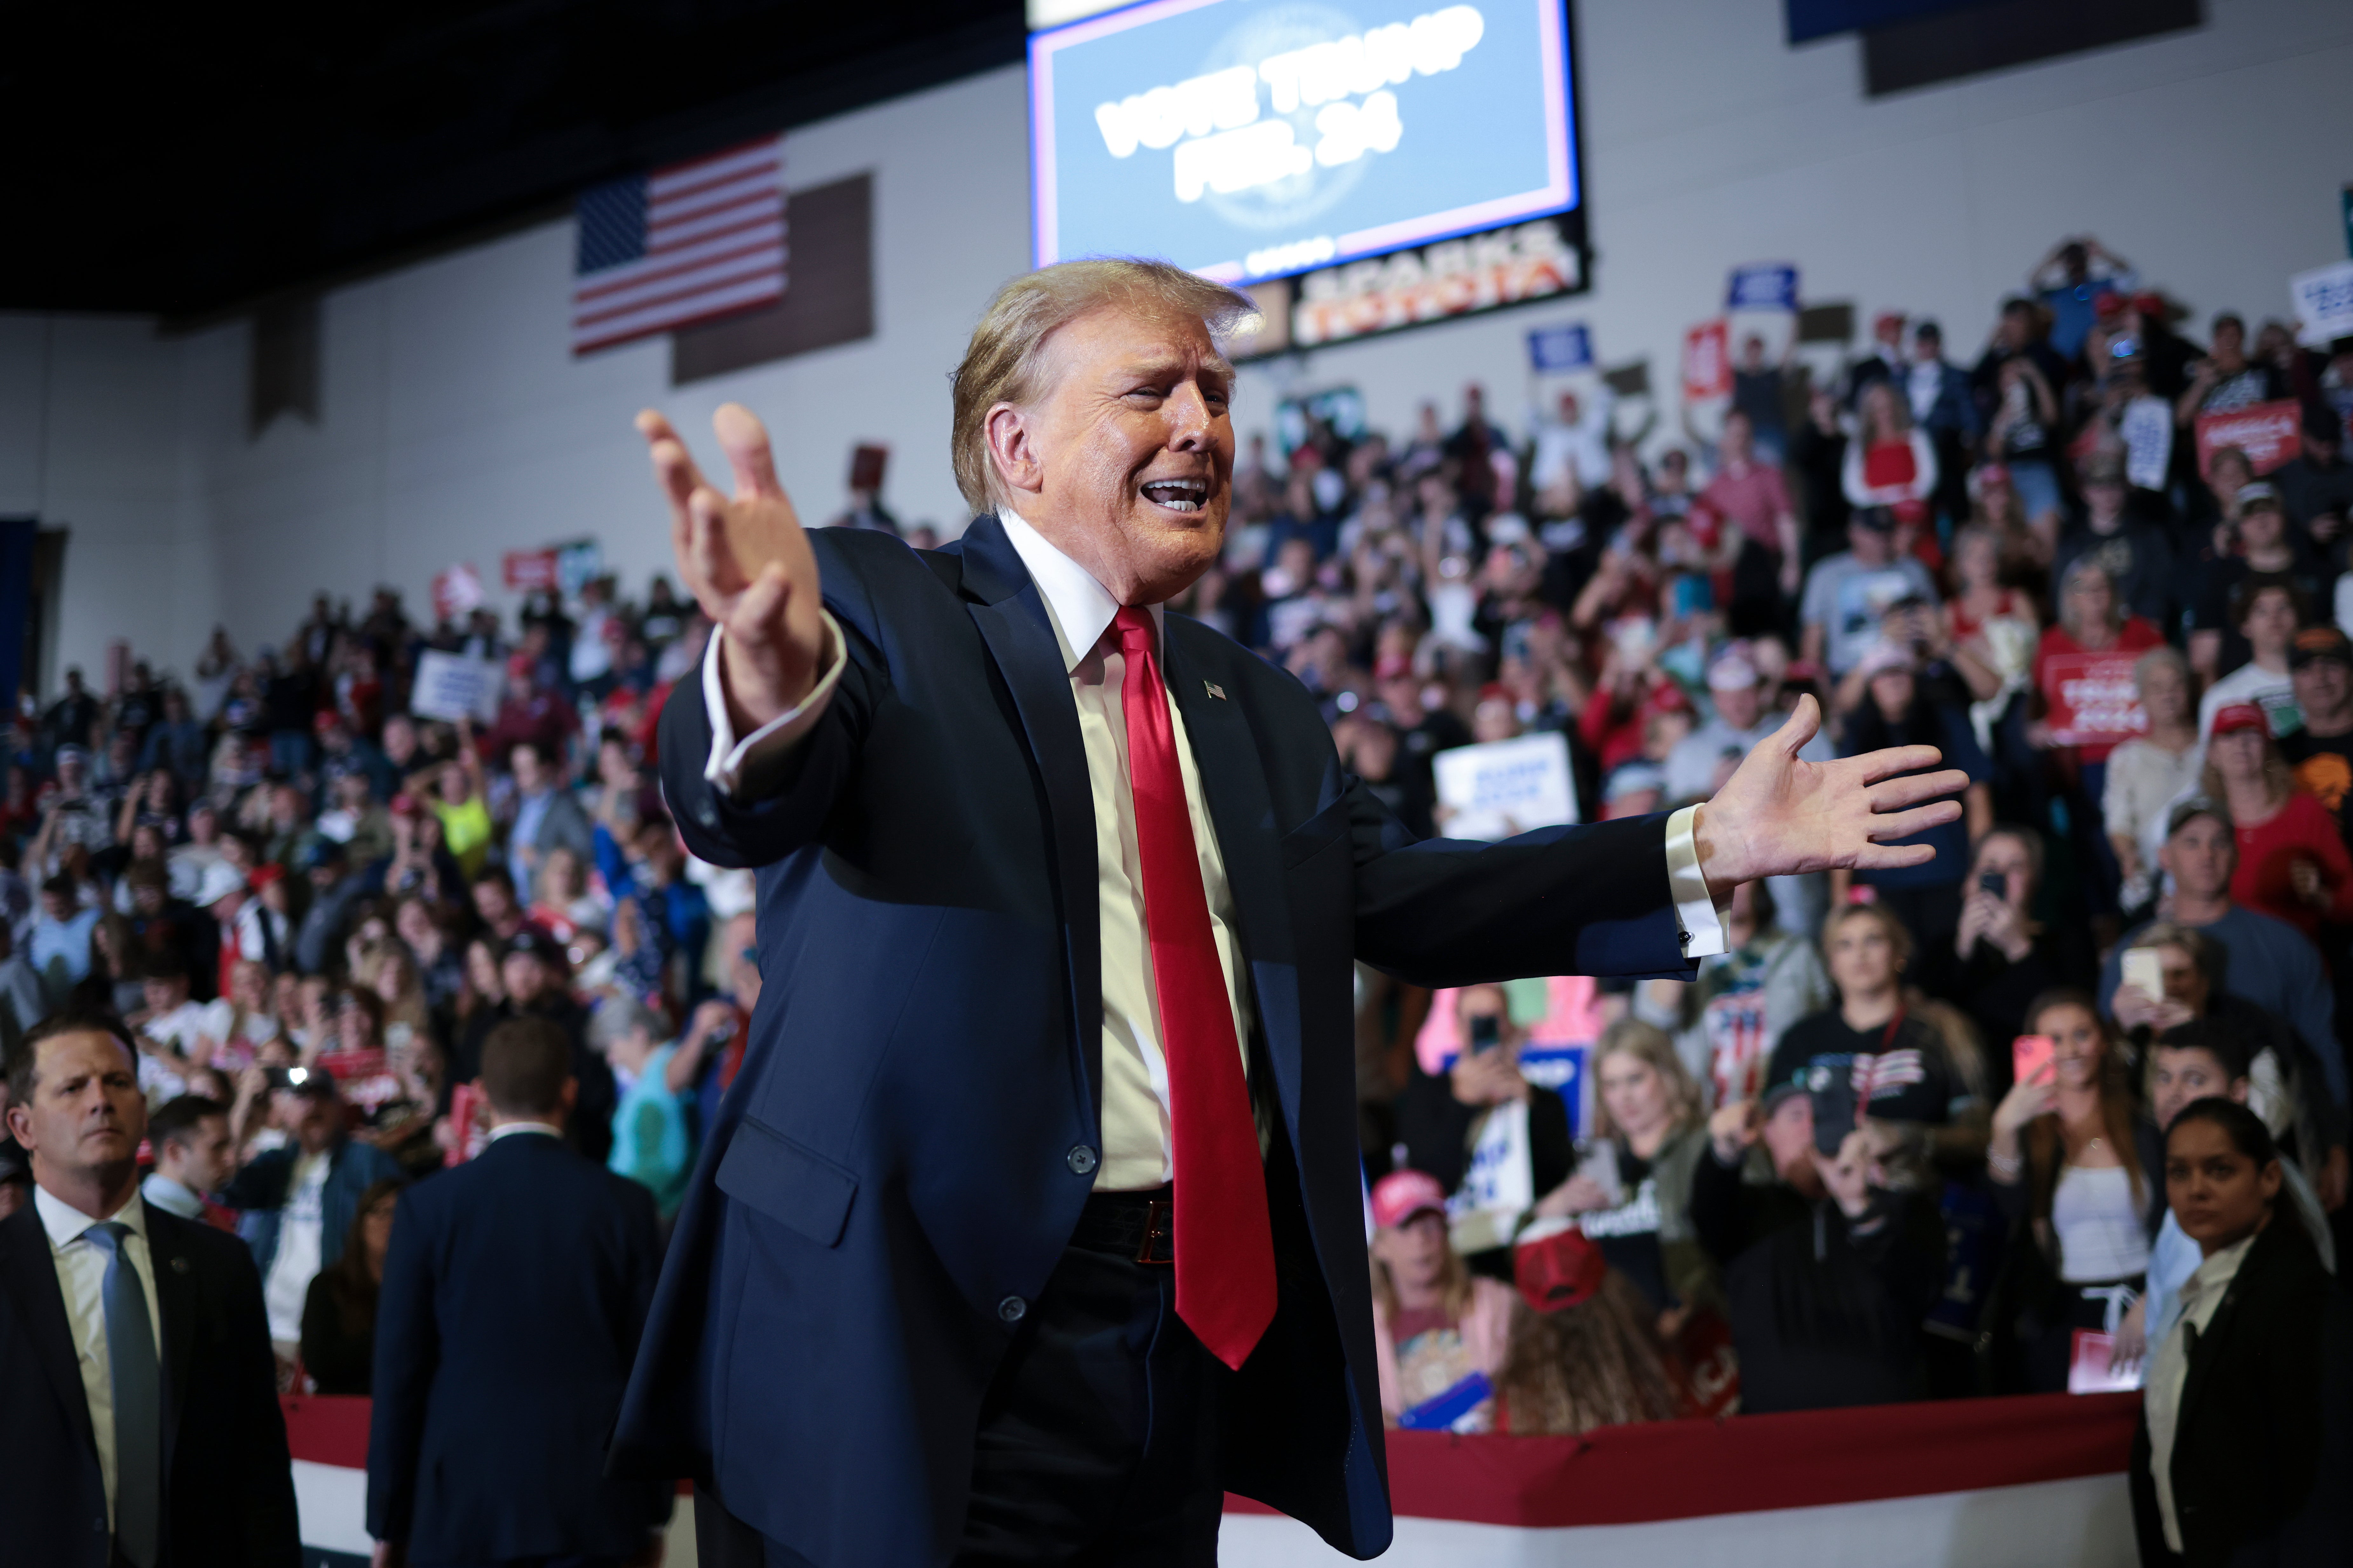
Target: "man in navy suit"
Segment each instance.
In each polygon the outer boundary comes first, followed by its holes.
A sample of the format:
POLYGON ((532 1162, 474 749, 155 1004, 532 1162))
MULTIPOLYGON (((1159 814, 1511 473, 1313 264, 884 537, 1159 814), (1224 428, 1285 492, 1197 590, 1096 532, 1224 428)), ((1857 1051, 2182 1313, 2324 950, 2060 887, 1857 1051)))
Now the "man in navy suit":
POLYGON ((1294 679, 1166 605, 1218 559, 1231 492, 1231 372, 1213 336, 1250 307, 1239 295, 1164 264, 1102 260, 1054 267, 1008 283, 985 314, 955 381, 954 462, 976 519, 956 544, 919 553, 881 534, 798 528, 756 419, 731 405, 716 419, 737 492, 722 498, 659 415, 643 416, 682 574, 716 626, 700 678, 680 682, 662 718, 663 787, 691 847, 711 861, 757 868, 761 992, 742 1069, 708 1132, 616 1437, 616 1464, 694 1478, 704 1564, 1212 1563, 1223 1489, 1267 1500, 1358 1557, 1390 1540, 1355 1137, 1351 987, 1356 957, 1428 985, 1561 973, 1681 975, 1724 942, 1715 905, 1752 876, 1925 858, 1875 844, 1956 816, 1959 774, 1887 778, 1936 762, 1928 747, 1815 766, 1795 756, 1819 722, 1810 702, 1705 808, 1482 843, 1417 842, 1340 763, 1312 700, 1294 679))
POLYGON ((475 1161, 404 1192, 396 1215, 378 1305, 366 1517, 379 1566, 524 1563, 542 1568, 608 1568, 655 1562, 672 1493, 659 1481, 607 1479, 604 1455, 659 1266, 651 1194, 567 1147, 562 1133, 578 1096, 569 1037, 554 1020, 529 1016, 501 1023, 484 1041, 480 1078, 493 1119, 490 1144, 475 1161))
POLYGON ((25 1037, 9 1067, 6 1131, 30 1152, 34 1198, 0 1223, 0 1560, 55 1568, 292 1568, 301 1559, 294 1490, 259 1274, 245 1245, 225 1231, 173 1215, 140 1196, 135 1155, 147 1123, 132 1038, 111 1015, 67 1013, 41 1023, 25 1037))

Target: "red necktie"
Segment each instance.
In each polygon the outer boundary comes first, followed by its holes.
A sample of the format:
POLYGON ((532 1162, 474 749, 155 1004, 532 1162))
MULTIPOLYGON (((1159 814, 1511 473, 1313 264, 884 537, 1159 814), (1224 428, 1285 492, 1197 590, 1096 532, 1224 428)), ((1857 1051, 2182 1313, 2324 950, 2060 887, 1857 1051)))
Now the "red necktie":
POLYGON ((1156 649, 1155 627, 1147 610, 1123 606, 1114 617, 1124 658, 1124 708, 1146 921, 1171 1103, 1174 1175, 1174 1240, 1177 1313, 1212 1354, 1237 1370, 1271 1321, 1277 1296, 1262 1162, 1223 970, 1216 946, 1156 649))

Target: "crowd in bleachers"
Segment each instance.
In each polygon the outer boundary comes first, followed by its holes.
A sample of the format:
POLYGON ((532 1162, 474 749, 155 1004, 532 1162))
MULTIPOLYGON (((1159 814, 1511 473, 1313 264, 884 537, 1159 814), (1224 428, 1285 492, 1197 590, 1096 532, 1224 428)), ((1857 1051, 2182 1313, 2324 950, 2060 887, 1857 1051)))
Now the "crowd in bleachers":
MULTIPOLYGON (((2316 353, 2280 324, 2189 310, 2088 240, 2055 250, 1968 365, 1950 360, 1936 322, 1880 315, 1870 345, 1827 379, 1756 339, 1737 344, 1731 397, 1662 440, 1597 384, 1504 428, 1476 385, 1395 437, 1308 420, 1296 445, 1247 440, 1224 560, 1177 605, 1285 666, 1325 707, 1339 755, 1416 833, 1448 831, 1433 758, 1460 746, 1559 732, 1586 816, 1615 818, 1705 799, 1809 692, 1826 716, 1808 759, 1927 742, 1972 781, 1927 866, 1744 886, 1695 981, 1618 985, 1541 975, 1438 995, 1360 969, 1357 1075, 1385 1414, 1400 1425, 1554 1433, 1630 1420, 2063 1388, 2089 1364, 2165 1379, 2183 1315, 2212 1310, 2210 1262, 2248 1238, 2186 1200, 2185 1138, 2278 1175, 2279 1236, 2333 1268, 2348 1215, 2346 1028, 2335 999, 2353 937, 2353 645, 2346 637, 2353 342, 2316 353), (2199 444, 2200 417, 2290 401, 2298 445, 2282 464, 2199 444)), ((580 1090, 565 1139, 678 1206, 702 1127, 737 1069, 758 987, 750 879, 687 855, 652 782, 655 721, 670 685, 698 668, 710 626, 659 577, 634 601, 607 578, 529 598, 513 625, 487 609, 420 626, 387 589, 359 608, 322 596, 286 637, 242 651, 223 633, 170 678, 132 660, 99 693, 77 673, 14 721, 0 819, 0 1035, 74 1003, 128 1020, 153 1115, 149 1201, 241 1230, 259 1265, 284 1386, 367 1393, 368 1339, 396 1192, 478 1148, 481 1046, 494 1024, 533 1015, 565 1030, 580 1090), (486 659, 506 675, 496 718, 438 720, 412 710, 412 679, 427 649, 486 659)), ((870 494, 842 525, 898 529, 870 494)))

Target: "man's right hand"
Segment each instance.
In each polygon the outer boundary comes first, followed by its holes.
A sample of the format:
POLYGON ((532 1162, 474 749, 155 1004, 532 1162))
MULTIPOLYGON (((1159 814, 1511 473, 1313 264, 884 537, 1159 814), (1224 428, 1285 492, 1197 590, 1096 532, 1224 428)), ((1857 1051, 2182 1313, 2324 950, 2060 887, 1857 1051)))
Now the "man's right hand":
POLYGON ((660 414, 649 410, 638 416, 637 426, 649 442, 656 474, 671 509, 673 552, 681 578, 706 616, 723 631, 722 674, 731 722, 740 736, 798 707, 817 682, 826 650, 817 563, 805 533, 776 475, 766 433, 756 416, 733 402, 716 410, 712 425, 734 476, 735 497, 727 500, 703 479, 685 445, 660 414))

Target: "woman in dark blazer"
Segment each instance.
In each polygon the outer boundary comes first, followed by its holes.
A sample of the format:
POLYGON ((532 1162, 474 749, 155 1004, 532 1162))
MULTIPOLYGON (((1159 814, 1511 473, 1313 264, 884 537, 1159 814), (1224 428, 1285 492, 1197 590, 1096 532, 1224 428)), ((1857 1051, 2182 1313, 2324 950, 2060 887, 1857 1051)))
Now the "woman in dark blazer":
POLYGON ((2187 1106, 2167 1131, 2165 1173, 2168 1200, 2184 1231, 2200 1246, 2204 1260, 2182 1290, 2175 1321, 2151 1327, 2154 1343, 2130 1475, 2137 1532, 2144 1564, 2343 1563, 2353 1540, 2343 1488, 2348 1332, 2345 1309, 2301 1224, 2274 1224, 2282 1176, 2275 1146, 2262 1121, 2243 1106, 2214 1097, 2187 1106))

